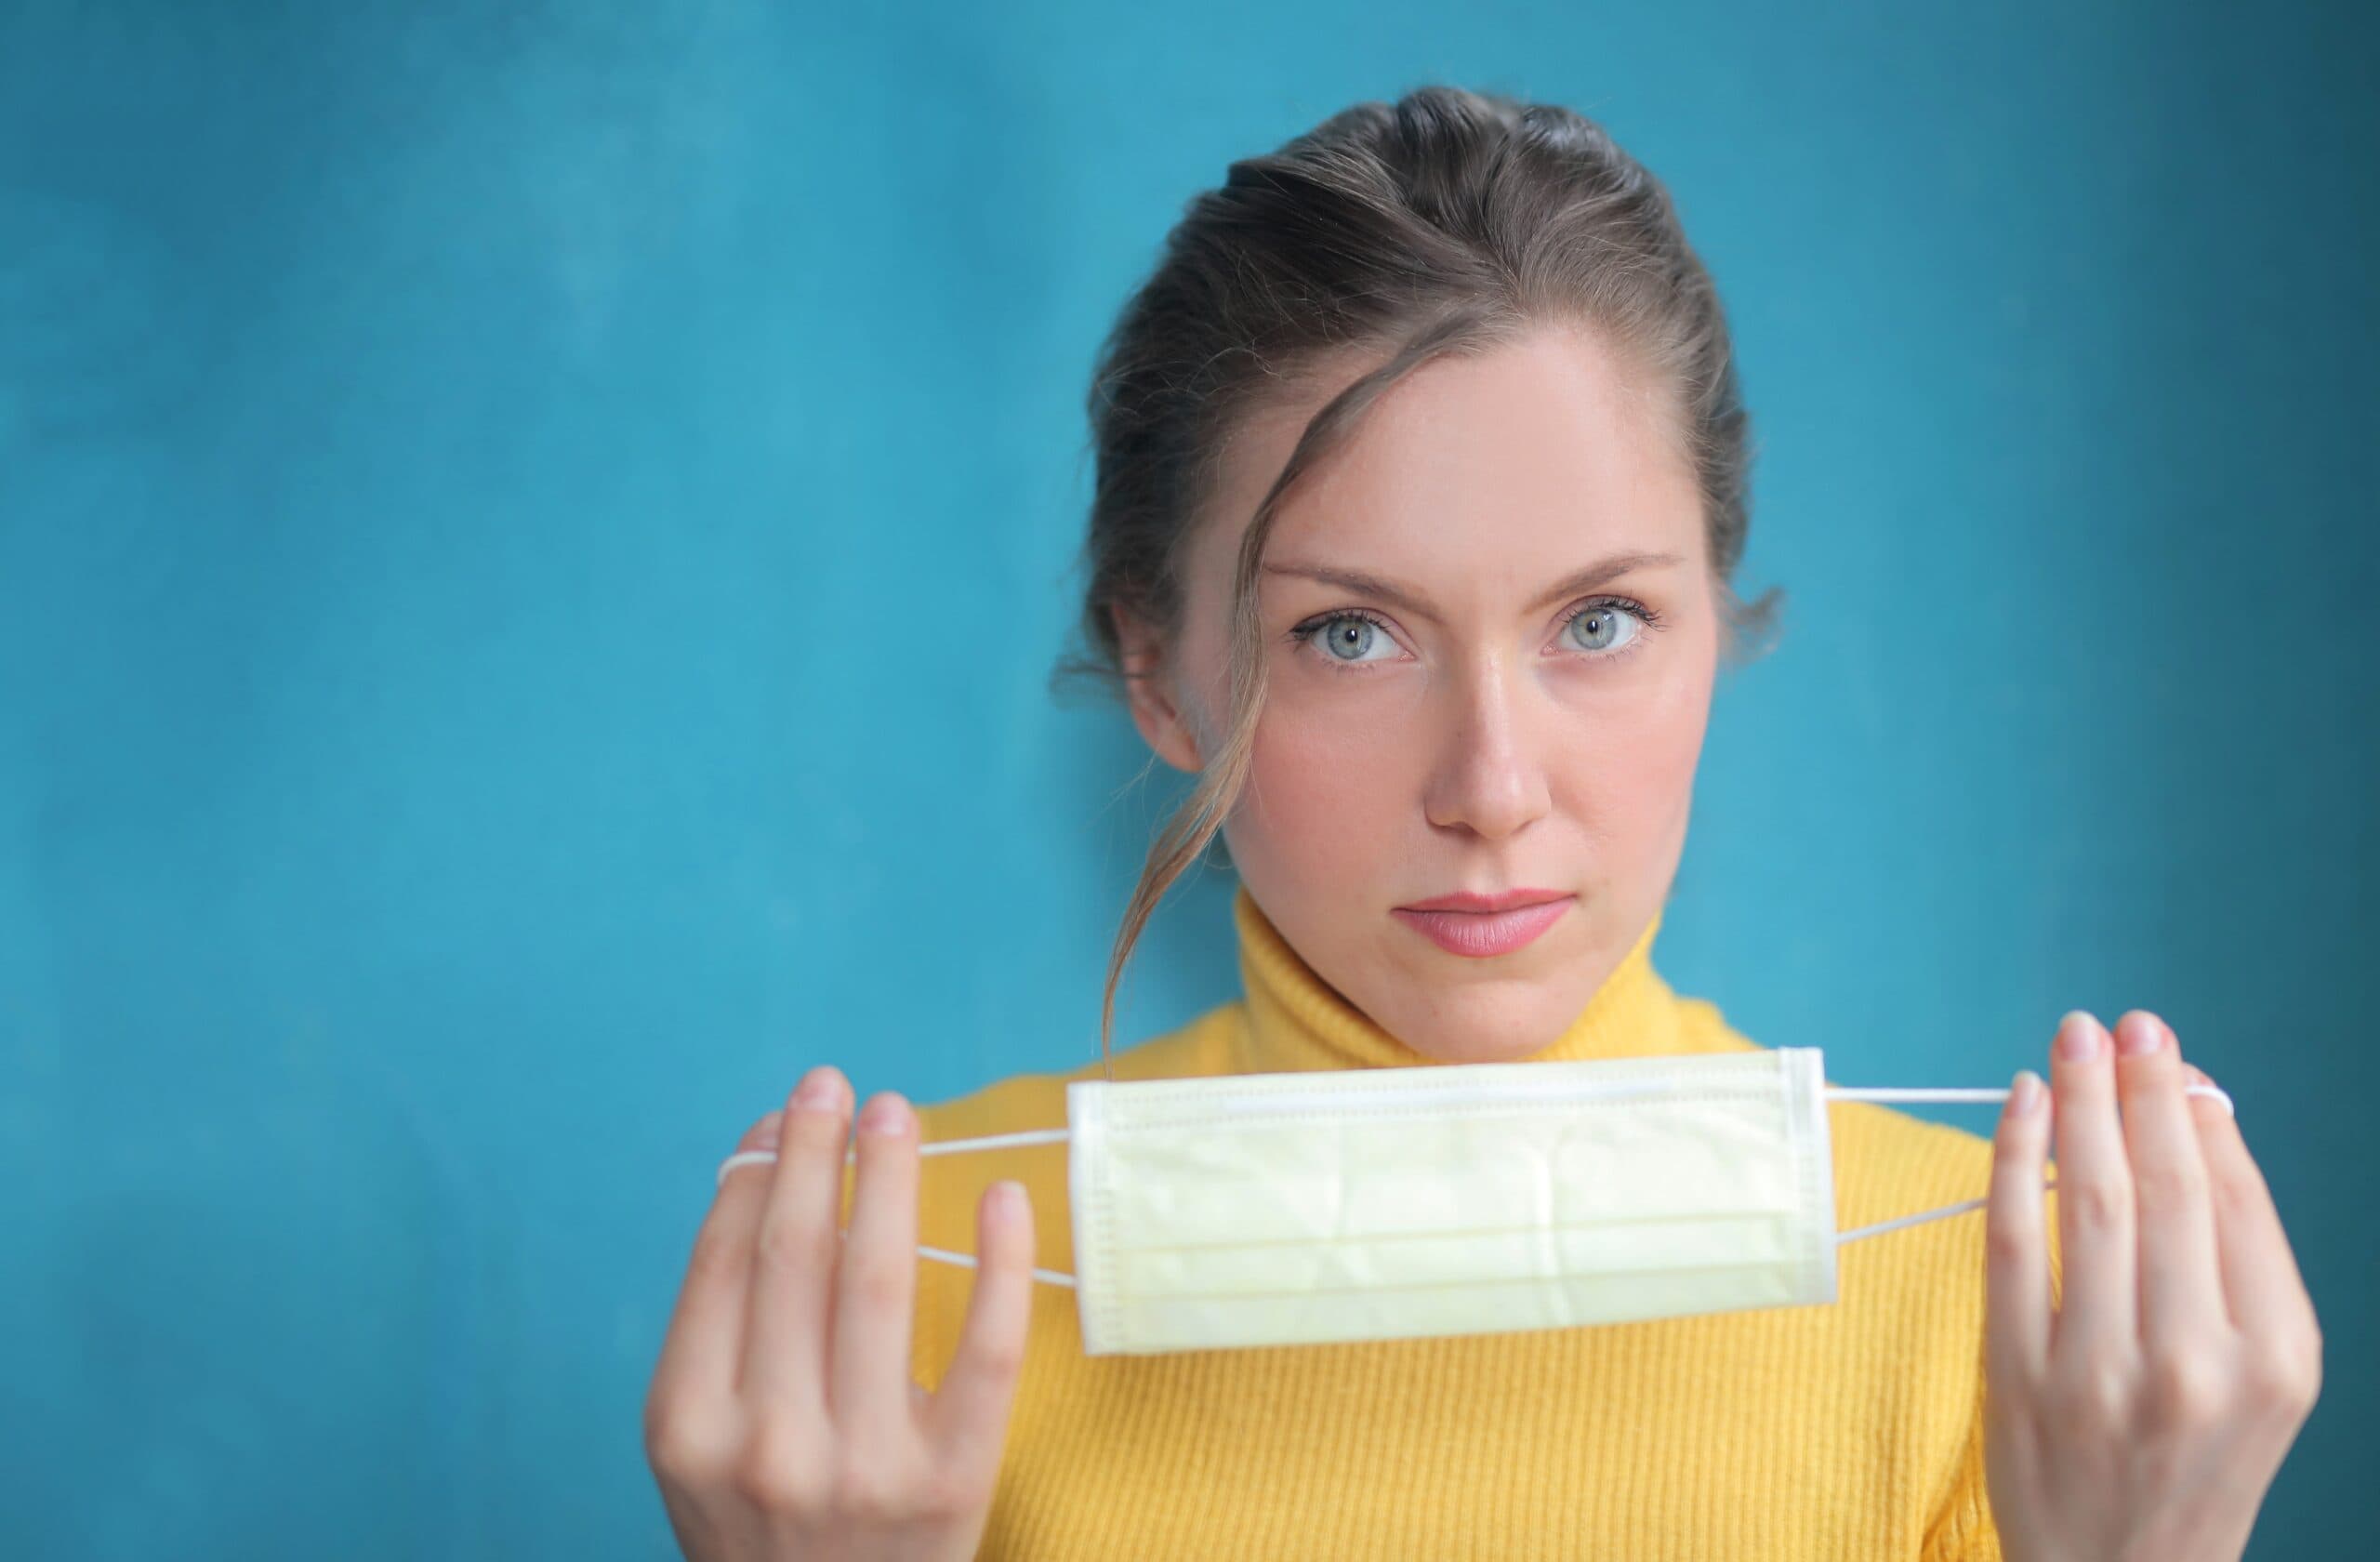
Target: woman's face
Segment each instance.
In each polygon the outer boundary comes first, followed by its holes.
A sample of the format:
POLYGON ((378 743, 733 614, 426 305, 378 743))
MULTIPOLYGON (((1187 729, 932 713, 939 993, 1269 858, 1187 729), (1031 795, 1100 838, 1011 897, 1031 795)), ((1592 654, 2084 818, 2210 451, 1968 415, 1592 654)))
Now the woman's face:
MULTIPOLYGON (((1392 1035, 1441 1062, 1488 1062, 1528 1055, 1557 1038, 1619 963, 1664 901, 1681 855, 1721 640, 1698 494, 1687 462, 1660 430, 1663 413, 1591 332, 1548 327, 1482 355, 1424 363, 1375 401, 1348 442, 1299 481, 1275 520, 1260 587, 1268 683, 1249 785, 1223 827, 1231 857, 1254 901, 1320 977, 1392 1035), (1434 896, 1518 888, 1568 897, 1535 937, 1514 947, 1487 937, 1507 919, 1453 912, 1434 920, 1398 913, 1434 896), (1329 572, 1370 577, 1370 585, 1316 578, 1329 572)), ((1157 679, 1134 684, 1135 721, 1163 758, 1189 771, 1216 750, 1228 708, 1227 617, 1232 574, 1244 528, 1313 412, 1375 360, 1343 359, 1250 418, 1227 447, 1215 505, 1189 545, 1182 636, 1162 651, 1127 621, 1127 649, 1156 659, 1157 679)))

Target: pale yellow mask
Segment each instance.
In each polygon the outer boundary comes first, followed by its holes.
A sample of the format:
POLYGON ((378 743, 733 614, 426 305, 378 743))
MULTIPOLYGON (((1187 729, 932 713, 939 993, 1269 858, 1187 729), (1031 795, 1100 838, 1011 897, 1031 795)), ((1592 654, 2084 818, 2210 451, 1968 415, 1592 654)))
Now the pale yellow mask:
MULTIPOLYGON (((1778 1047, 1738 1052, 1068 1083, 1068 1128, 928 1144, 927 1154, 1067 1140, 1076 1275, 1036 1270, 1037 1277, 1076 1289, 1085 1353, 1096 1355, 1546 1329, 1834 1301, 1841 1243, 1984 1206, 1980 1198, 1838 1233, 1827 1107, 1829 1099, 2000 1101, 2005 1090, 1841 1088, 1825 1085, 1819 1048, 1778 1047)), ((969 1256, 924 1248, 929 1257, 972 1264, 969 1256)), ((745 1152, 721 1167, 768 1158, 769 1152, 745 1152)))

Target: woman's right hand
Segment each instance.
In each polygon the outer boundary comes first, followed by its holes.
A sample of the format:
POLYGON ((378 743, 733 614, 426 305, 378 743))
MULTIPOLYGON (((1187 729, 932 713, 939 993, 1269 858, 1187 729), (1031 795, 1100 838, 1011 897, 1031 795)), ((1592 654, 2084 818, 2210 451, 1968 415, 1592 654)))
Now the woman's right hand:
POLYGON ((978 1269, 952 1366, 932 1394, 912 1381, 909 1367, 917 1255, 918 1119, 906 1101, 890 1092, 873 1097, 859 1119, 849 1238, 839 1231, 852 1091, 840 1070, 822 1066, 807 1075, 784 1109, 754 1125, 740 1148, 776 1148, 777 1161, 729 1172, 695 1238, 689 1268, 646 1399, 642 1435, 678 1542, 691 1562, 772 1562, 783 1558, 971 1558, 985 1528, 1025 1344, 1034 1240, 1030 1207, 1017 1184, 995 1184, 976 1208, 978 1269))

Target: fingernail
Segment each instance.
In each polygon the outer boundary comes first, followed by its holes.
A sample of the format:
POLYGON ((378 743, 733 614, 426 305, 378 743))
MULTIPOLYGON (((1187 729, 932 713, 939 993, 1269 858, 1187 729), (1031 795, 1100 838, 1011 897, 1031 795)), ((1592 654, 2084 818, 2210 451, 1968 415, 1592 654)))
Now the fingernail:
POLYGON ((774 1150, 779 1147, 783 1115, 782 1110, 773 1110, 748 1131, 738 1149, 745 1150, 774 1150))
POLYGON ((905 1100, 896 1093, 888 1092, 879 1094, 870 1100, 861 1115, 858 1123, 859 1131, 864 1133, 879 1135, 899 1132, 906 1126, 907 1106, 905 1100))
POLYGON ((2153 1052, 2163 1043, 2163 1027, 2153 1018, 2144 1013, 2134 1012, 2122 1016, 2119 1021, 2115 1038, 2118 1052, 2124 1056, 2139 1056, 2153 1052))
POLYGON ((2030 1069, 2017 1071, 2012 1083, 2009 1100, 2012 1113, 2020 1117, 2029 1115, 2038 1108, 2043 1096, 2043 1082, 2038 1075, 2030 1069))
POLYGON ((2105 1032, 2094 1016, 2082 1010, 2073 1010, 2062 1018, 2056 1043, 2056 1055, 2069 1061, 2084 1061, 2099 1056, 2105 1032))
POLYGON ((1026 1213, 1026 1193, 1021 1183, 1012 1179, 1003 1179, 993 1184, 989 1191, 990 1203, 987 1212, 989 1218, 1002 1228, 1012 1228, 1021 1224, 1026 1213))
POLYGON ((801 1079, 793 1096, 793 1105, 802 1109, 823 1109, 834 1105, 837 1094, 836 1083, 830 1066, 822 1065, 813 1068, 801 1079))

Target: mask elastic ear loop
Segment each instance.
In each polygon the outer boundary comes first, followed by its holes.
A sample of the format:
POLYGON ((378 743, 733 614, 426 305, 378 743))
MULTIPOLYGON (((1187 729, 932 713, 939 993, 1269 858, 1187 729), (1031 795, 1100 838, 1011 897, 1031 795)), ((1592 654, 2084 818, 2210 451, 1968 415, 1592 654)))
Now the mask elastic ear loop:
MULTIPOLYGON (((1062 1143, 1071 1137, 1069 1129, 1050 1129, 924 1143, 918 1147, 920 1157, 987 1149, 1062 1143)), ((774 1164, 778 1158, 773 1150, 738 1151, 721 1162, 714 1182, 722 1185, 729 1172, 743 1165, 774 1164)), ((919 1255, 938 1262, 972 1269, 981 1267, 975 1256, 919 1243, 917 1250, 919 1255)), ((1029 1271, 1035 1280, 1069 1289, 1077 1287, 1076 1277, 1065 1273, 1035 1266, 1029 1271)), ((855 1152, 846 1151, 846 1164, 855 1160, 855 1152)))
MULTIPOLYGON (((1831 1099, 1885 1101, 2004 1103, 2009 1093, 2008 1088, 1828 1087, 1825 1094, 1831 1099)), ((1836 1246, 1878 1234, 1988 1207, 1989 1198, 1979 1198, 1837 1233, 1836 1246)), ((2220 1101, 2228 1114, 2236 1117, 2236 1108, 2228 1092, 2211 1083, 2185 1085, 2185 1094, 2205 1096, 2220 1101)), ((2043 1191, 2054 1190, 2057 1185, 2056 1178, 2044 1179, 2043 1191)))

